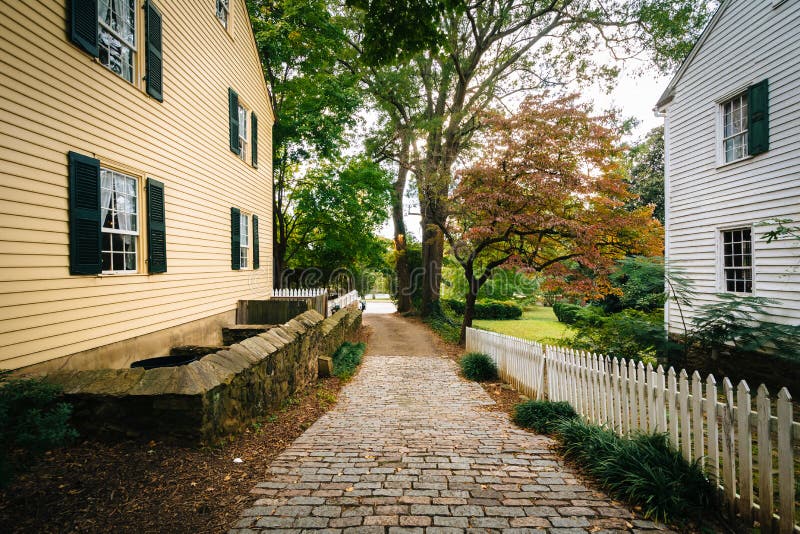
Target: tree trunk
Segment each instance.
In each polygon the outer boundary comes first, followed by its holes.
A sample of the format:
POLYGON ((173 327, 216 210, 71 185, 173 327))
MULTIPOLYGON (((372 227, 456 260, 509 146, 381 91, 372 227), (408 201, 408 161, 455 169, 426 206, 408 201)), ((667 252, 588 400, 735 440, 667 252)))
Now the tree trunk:
POLYGON ((427 317, 440 312, 440 298, 441 272, 443 257, 444 239, 440 228, 433 222, 433 218, 430 214, 423 212, 422 223, 423 240, 422 245, 423 280, 422 303, 422 315, 427 317))
POLYGON ((422 209, 422 237, 423 275, 422 316, 438 315, 441 311, 439 300, 442 276, 441 272, 443 259, 444 245, 444 237, 441 227, 446 223, 446 203, 451 179, 450 174, 451 164, 439 157, 440 151, 428 156, 430 164, 419 188, 420 202, 422 209))
POLYGON ((477 290, 473 290, 473 283, 469 283, 470 288, 466 294, 464 314, 461 326, 459 341, 460 346, 464 346, 466 338, 466 329, 472 326, 475 315, 475 306, 477 298, 477 290))
MULTIPOLYGON (((286 244, 282 243, 280 239, 276 238, 275 237, 273 245, 273 287, 277 289, 285 287, 283 276, 285 270, 285 262, 286 244)), ((279 235, 276 231, 273 235, 279 235)))
POLYGON ((411 286, 410 271, 408 263, 406 229, 404 221, 404 206, 403 199, 408 173, 408 161, 410 145, 410 136, 403 136, 399 157, 399 168, 397 178, 393 185, 392 206, 392 213, 394 228, 395 266, 397 282, 397 312, 404 313, 411 311, 412 307, 411 297, 413 290, 411 286))

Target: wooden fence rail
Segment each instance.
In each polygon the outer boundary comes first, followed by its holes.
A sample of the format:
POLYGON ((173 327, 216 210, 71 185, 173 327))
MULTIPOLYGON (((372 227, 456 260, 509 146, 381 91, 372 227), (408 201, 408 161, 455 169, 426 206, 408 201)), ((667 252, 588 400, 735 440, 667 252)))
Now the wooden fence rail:
POLYGON ((782 387, 774 400, 763 383, 757 388, 753 407, 753 393, 745 380, 734 386, 726 376, 719 385, 713 375, 702 378, 698 372, 677 371, 630 361, 559 347, 553 347, 505 335, 469 328, 466 337, 466 351, 486 353, 494 359, 502 378, 531 398, 568 402, 589 422, 606 426, 623 435, 638 432, 663 432, 688 461, 698 461, 717 484, 729 513, 737 513, 746 523, 759 522, 762 533, 800 533, 800 527, 795 516, 795 451, 800 445, 800 423, 794 422, 792 398, 788 390, 782 387))

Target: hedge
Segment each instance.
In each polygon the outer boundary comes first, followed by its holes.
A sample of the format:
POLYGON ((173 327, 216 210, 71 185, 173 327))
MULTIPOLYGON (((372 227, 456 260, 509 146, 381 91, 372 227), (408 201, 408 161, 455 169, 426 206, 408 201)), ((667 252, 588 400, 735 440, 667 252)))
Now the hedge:
POLYGON ((574 324, 578 318, 578 314, 583 307, 565 302, 555 302, 552 307, 553 311, 559 322, 567 324, 574 324))
MULTIPOLYGON (((522 316, 523 311, 521 307, 515 303, 506 301, 486 301, 475 302, 475 319, 492 319, 497 320, 512 319, 516 319, 522 316)), ((443 302, 454 312, 459 315, 463 315, 465 311, 465 301, 450 299, 443 302)))

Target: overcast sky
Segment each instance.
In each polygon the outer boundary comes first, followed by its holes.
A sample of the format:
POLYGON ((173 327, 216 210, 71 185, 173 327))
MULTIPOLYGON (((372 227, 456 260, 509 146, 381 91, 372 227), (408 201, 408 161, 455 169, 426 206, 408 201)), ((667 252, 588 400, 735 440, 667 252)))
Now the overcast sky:
MULTIPOLYGON (((651 129, 662 124, 663 119, 654 115, 653 109, 657 100, 669 82, 671 76, 665 76, 655 73, 648 75, 635 75, 632 70, 638 66, 635 62, 627 68, 623 67, 616 85, 612 92, 607 94, 599 87, 593 87, 582 91, 585 99, 593 102, 596 110, 601 111, 613 108, 618 108, 623 118, 633 117, 639 121, 639 125, 635 129, 627 141, 632 142, 641 139, 651 129)), ((411 214, 406 216, 407 231, 419 238, 421 234, 420 227, 420 216, 411 214)), ((393 228, 390 218, 379 232, 383 237, 393 238, 393 228)))

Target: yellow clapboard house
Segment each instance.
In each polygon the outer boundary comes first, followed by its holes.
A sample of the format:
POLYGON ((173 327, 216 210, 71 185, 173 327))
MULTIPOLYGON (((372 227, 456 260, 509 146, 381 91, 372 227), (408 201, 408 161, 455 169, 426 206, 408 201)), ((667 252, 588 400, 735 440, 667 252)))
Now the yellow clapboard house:
POLYGON ((132 361, 165 354, 174 345, 220 343, 220 327, 234 323, 238 299, 262 299, 271 296, 272 191, 271 131, 274 118, 244 0, 2 0, 0 8, 0 368, 38 371, 128 366, 132 361))

